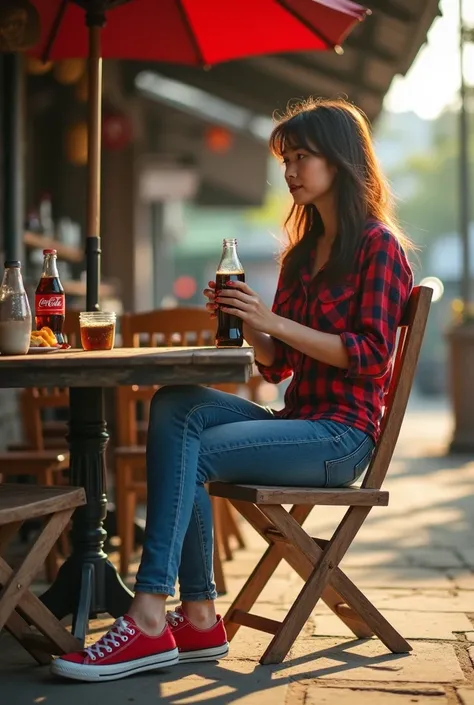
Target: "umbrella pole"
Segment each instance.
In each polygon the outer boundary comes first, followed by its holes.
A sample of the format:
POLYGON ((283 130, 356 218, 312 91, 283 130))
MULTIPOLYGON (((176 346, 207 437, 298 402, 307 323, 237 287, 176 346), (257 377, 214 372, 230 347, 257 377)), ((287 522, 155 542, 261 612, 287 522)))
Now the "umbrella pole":
POLYGON ((101 258, 100 233, 100 206, 101 144, 101 107, 102 85, 101 32, 101 25, 95 24, 89 24, 88 86, 89 90, 88 115, 88 166, 86 256, 86 301, 87 311, 99 310, 100 256, 101 258))

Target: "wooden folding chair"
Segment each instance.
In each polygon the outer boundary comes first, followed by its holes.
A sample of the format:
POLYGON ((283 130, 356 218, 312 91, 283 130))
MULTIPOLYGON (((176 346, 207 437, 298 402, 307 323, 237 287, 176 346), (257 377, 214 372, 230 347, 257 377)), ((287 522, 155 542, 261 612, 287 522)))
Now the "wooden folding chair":
POLYGON ((63 488, 32 486, 13 484, 1 484, 0 489, 0 631, 5 627, 40 664, 49 663, 52 654, 62 654, 80 650, 81 644, 56 618, 29 589, 31 584, 56 541, 66 526, 74 510, 86 502, 84 489, 71 487, 63 488), (4 557, 8 542, 18 531, 23 522, 37 517, 47 519, 43 530, 20 565, 15 568, 10 567, 4 557), (39 630, 39 635, 32 626, 39 630))
POLYGON ((229 609, 225 617, 228 640, 232 639, 242 625, 275 635, 259 661, 263 664, 281 663, 321 597, 358 638, 368 638, 375 634, 393 653, 406 653, 412 648, 341 570, 338 566, 373 506, 388 505, 389 493, 380 489, 388 469, 401 427, 414 376, 430 306, 432 289, 417 286, 412 293, 402 320, 391 382, 387 398, 381 434, 361 487, 326 489, 258 486, 212 483, 209 490, 212 495, 227 498, 270 545, 229 609), (250 610, 282 559, 286 561, 306 582, 284 620, 280 622, 251 614, 250 610), (310 537, 301 526, 314 507, 320 505, 348 506, 347 512, 329 541, 310 537), (281 505, 294 504, 290 512, 281 505))

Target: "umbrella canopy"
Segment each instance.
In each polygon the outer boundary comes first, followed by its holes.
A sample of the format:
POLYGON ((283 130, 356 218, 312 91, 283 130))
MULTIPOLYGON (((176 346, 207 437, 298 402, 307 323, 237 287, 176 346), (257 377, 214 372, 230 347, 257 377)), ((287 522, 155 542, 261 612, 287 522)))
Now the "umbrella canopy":
MULTIPOLYGON (((106 16, 107 21, 102 33, 102 57, 107 58, 135 59, 199 65, 208 65, 248 56, 304 50, 327 50, 339 45, 351 30, 366 15, 366 10, 350 0, 127 0, 102 2, 105 9, 114 8, 106 16)), ((40 57, 47 48, 52 35, 56 35, 49 51, 50 58, 56 59, 88 56, 88 37, 83 8, 88 9, 101 4, 84 0, 76 3, 59 0, 33 0, 41 15, 41 39, 34 52, 40 57), (54 27, 60 8, 63 12, 58 28, 54 27)))
POLYGON ((41 22, 41 39, 30 53, 43 58, 61 59, 88 56, 88 184, 86 258, 86 305, 88 311, 99 310, 100 255, 100 204, 101 74, 101 57, 160 61, 204 66, 248 56, 303 50, 334 50, 357 23, 369 12, 351 0, 30 0, 39 13, 41 22))

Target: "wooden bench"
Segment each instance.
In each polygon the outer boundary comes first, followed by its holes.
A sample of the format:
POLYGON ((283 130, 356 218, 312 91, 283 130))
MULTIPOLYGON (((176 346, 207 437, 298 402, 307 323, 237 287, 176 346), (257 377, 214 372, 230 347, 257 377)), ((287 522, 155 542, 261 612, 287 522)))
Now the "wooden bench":
POLYGON ((338 566, 373 506, 386 506, 390 497, 381 487, 389 466, 405 413, 429 312, 432 289, 417 286, 412 293, 401 323, 391 383, 386 402, 381 434, 361 487, 328 489, 254 486, 222 483, 211 483, 210 495, 228 499, 268 543, 268 548, 224 617, 229 642, 242 625, 275 635, 259 661, 263 664, 281 663, 321 597, 358 638, 368 638, 375 634, 393 653, 406 653, 412 648, 338 566), (304 579, 305 584, 284 620, 280 622, 250 613, 252 607, 282 559, 304 579), (314 507, 319 505, 333 505, 350 507, 329 541, 309 536, 301 526, 314 507), (282 505, 294 505, 289 512, 282 505))
POLYGON ((34 486, 0 483, 0 631, 5 627, 40 664, 48 663, 51 659, 52 654, 63 654, 82 649, 81 643, 70 633, 29 589, 31 583, 42 567, 52 547, 68 523, 72 514, 76 508, 86 503, 84 488, 69 488, 34 486), (5 559, 5 550, 9 541, 18 531, 23 522, 34 518, 47 518, 45 526, 21 564, 13 570, 5 559))

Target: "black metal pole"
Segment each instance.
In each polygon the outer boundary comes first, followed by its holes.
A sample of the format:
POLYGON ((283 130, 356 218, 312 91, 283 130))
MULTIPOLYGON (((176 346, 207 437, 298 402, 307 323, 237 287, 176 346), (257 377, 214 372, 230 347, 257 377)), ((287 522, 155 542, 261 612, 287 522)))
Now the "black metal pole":
POLYGON ((466 313, 471 303, 471 257, 469 235, 469 222, 470 218, 469 207, 469 154, 468 119, 466 102, 466 88, 464 70, 464 48, 466 32, 463 17, 463 0, 459 0, 460 64, 460 99, 461 103, 459 117, 459 187, 460 229, 463 257, 461 287, 461 295, 466 313))
POLYGON ((22 61, 22 55, 13 53, 0 54, 0 60, 2 72, 1 81, 2 88, 0 101, 2 134, 1 133, 3 158, 1 183, 3 191, 2 223, 5 259, 18 259, 22 260, 24 251, 23 240, 24 208, 24 163, 23 159, 24 119, 24 95, 22 61))

